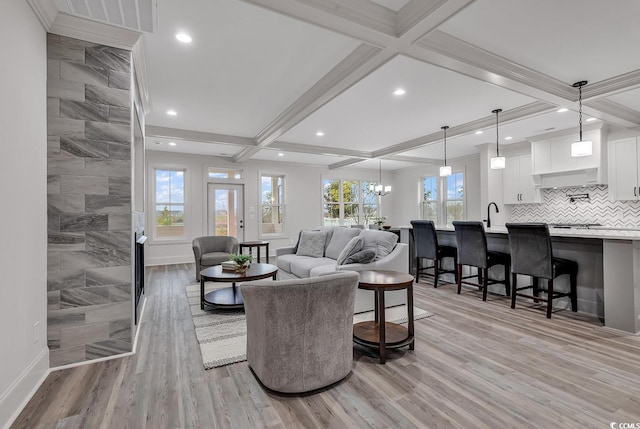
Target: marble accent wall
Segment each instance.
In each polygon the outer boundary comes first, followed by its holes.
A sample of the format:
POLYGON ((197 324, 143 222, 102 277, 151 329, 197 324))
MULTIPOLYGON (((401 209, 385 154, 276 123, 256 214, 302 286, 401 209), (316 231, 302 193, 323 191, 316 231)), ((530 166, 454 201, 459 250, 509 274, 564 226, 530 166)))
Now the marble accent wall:
POLYGON ((544 189, 542 195, 542 204, 525 204, 508 206, 511 213, 511 219, 515 222, 578 223, 593 223, 616 228, 640 228, 640 201, 608 201, 608 186, 599 186, 580 187, 557 189, 544 189), (579 199, 575 198, 572 202, 570 195, 589 194, 589 199, 579 199))
POLYGON ((48 342, 51 366, 58 366, 132 351, 132 329, 131 142, 132 138, 131 111, 132 106, 131 89, 132 57, 129 51, 50 34, 47 41, 48 71, 47 89, 48 125, 48 342))

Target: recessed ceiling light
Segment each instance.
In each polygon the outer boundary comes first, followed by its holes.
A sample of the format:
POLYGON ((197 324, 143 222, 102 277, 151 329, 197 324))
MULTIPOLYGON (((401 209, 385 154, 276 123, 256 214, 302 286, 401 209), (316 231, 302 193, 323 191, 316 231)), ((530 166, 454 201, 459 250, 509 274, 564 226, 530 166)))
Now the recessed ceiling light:
POLYGON ((162 142, 160 141, 155 141, 155 144, 158 145, 162 144, 162 142))
POLYGON ((177 40, 183 43, 187 44, 192 42, 192 38, 190 35, 180 32, 182 33, 177 33, 175 36, 177 40))
POLYGON ((318 131, 316 132, 316 136, 317 136, 321 137, 325 135, 323 131, 318 131))
POLYGON ((595 121, 598 119, 596 118, 592 118, 594 117, 586 119, 586 122, 590 122, 595 121))
POLYGON ((561 108, 556 111, 559 113, 563 113, 568 111, 570 109, 566 108, 561 108))
POLYGON ((505 140, 511 140, 514 138, 512 136, 509 136, 505 137, 505 140))
POLYGON ((178 115, 176 111, 171 109, 172 110, 167 110, 167 115, 174 116, 178 115))
POLYGON ((169 142, 169 145, 171 146, 175 146, 178 145, 174 142, 169 142))
POLYGON ((404 89, 400 88, 398 88, 392 93, 397 96, 403 95, 407 92, 404 89))
POLYGON ((284 153, 280 153, 282 152, 278 153, 279 158, 280 157, 283 157, 284 155, 284 153))
POLYGON ((483 131, 481 130, 475 132, 476 135, 480 135, 483 134, 483 131))

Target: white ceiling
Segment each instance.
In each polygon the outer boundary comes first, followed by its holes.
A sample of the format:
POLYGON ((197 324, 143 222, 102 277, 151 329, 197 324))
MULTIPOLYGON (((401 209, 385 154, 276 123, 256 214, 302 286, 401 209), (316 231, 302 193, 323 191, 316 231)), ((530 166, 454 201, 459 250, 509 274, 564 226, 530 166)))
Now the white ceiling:
MULTIPOLYGON (((377 159, 399 155, 437 161, 442 158, 441 125, 451 126, 447 153, 450 158, 478 153, 477 145, 496 142, 492 109, 503 108, 505 121, 499 134, 514 138, 501 144, 515 143, 548 131, 577 128, 577 91, 570 86, 576 80, 589 80, 584 90, 585 113, 615 125, 630 128, 640 127, 640 1, 617 0, 615 6, 596 0, 413 0, 193 0, 186 2, 157 0, 158 31, 143 35, 152 111, 147 117, 149 149, 216 155, 224 152, 236 162, 254 159, 319 165, 337 168, 349 165, 374 169, 377 159), (179 30, 192 35, 193 43, 185 46, 174 39, 179 30), (154 144, 156 135, 179 143, 174 147, 154 144), (210 143, 193 141, 193 131, 201 132, 210 143), (391 93, 400 86, 407 92, 399 98, 391 93), (570 112, 556 113, 557 105, 571 108, 570 112), (179 115, 170 118, 165 111, 174 108, 179 115), (483 136, 473 133, 483 128, 483 136), (321 129, 323 138, 314 134, 321 129)), ((396 159, 383 163, 383 169, 395 169, 417 164, 396 159)))

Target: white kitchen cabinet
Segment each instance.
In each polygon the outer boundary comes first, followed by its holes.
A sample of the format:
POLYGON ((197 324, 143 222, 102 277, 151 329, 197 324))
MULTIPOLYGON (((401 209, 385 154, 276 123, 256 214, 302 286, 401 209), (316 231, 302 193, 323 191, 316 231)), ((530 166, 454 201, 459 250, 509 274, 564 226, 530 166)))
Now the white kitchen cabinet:
POLYGON ((522 155, 524 156, 507 157, 505 168, 503 175, 503 188, 504 192, 503 199, 503 204, 514 204, 535 203, 540 202, 540 191, 535 188, 532 173, 532 159, 531 155, 522 155))
POLYGON ((555 137, 547 140, 536 141, 532 142, 532 151, 534 159, 533 164, 533 174, 552 174, 583 169, 598 168, 601 160, 600 158, 601 138, 599 130, 594 130, 583 133, 584 139, 592 141, 593 153, 591 156, 581 157, 571 157, 571 144, 577 141, 577 135, 571 135, 555 137))
POLYGON ((609 168, 611 185, 609 189, 611 200, 640 200, 640 136, 612 142, 611 167, 609 168))

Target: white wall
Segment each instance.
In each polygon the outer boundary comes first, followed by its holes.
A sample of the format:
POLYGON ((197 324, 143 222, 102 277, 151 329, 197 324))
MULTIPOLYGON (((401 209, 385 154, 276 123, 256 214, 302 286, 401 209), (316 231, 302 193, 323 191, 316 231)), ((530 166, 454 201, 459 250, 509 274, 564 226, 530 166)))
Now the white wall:
POLYGON ((0 4, 0 55, 2 62, 0 69, 0 142, 3 151, 0 157, 0 182, 2 186, 2 202, 0 212, 0 235, 2 244, 0 254, 0 370, 0 428, 4 426, 16 416, 34 389, 39 385, 49 366, 46 329, 47 222, 46 209, 47 166, 46 151, 46 33, 25 0, 3 0, 0 4), (34 343, 34 335, 39 338, 34 343))
MULTIPOLYGON (((420 219, 420 205, 422 197, 422 179, 427 176, 439 176, 439 165, 427 165, 397 170, 392 178, 395 186, 394 192, 385 198, 391 197, 386 206, 392 206, 392 211, 387 210, 385 214, 391 213, 392 225, 409 225, 410 220, 420 219)), ((454 172, 459 171, 464 171, 465 175, 464 181, 466 205, 466 220, 482 220, 481 202, 480 158, 477 154, 473 156, 448 160, 454 172)))
MULTIPOLYGON (((332 178, 370 180, 377 181, 379 173, 376 169, 347 168, 336 170, 320 167, 278 162, 251 161, 241 164, 232 164, 221 158, 154 151, 148 151, 146 155, 147 159, 148 193, 147 225, 151 228, 154 223, 152 217, 155 212, 152 206, 152 178, 154 166, 170 166, 187 168, 185 180, 187 189, 186 204, 189 211, 186 215, 187 240, 175 243, 160 243, 150 240, 145 252, 146 265, 154 265, 193 262, 193 252, 191 246, 191 240, 196 237, 206 235, 206 179, 208 167, 228 167, 243 169, 244 174, 245 220, 245 240, 257 240, 259 232, 259 173, 285 174, 286 231, 282 238, 274 239, 269 238, 270 252, 274 256, 276 248, 295 244, 300 230, 306 228, 312 228, 322 224, 322 178, 332 178), (256 215, 254 220, 249 220, 250 207, 254 207, 256 215)), ((388 223, 394 224, 398 223, 389 212, 389 199, 393 194, 383 197, 383 214, 388 216, 388 223)), ((390 184, 397 189, 392 172, 383 171, 382 180, 384 184, 390 184)), ((150 231, 146 231, 147 236, 153 237, 150 231)))

